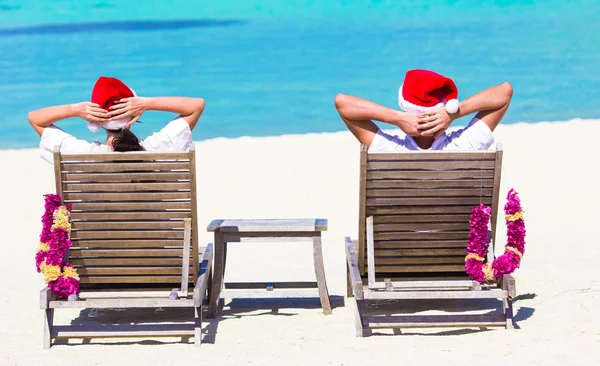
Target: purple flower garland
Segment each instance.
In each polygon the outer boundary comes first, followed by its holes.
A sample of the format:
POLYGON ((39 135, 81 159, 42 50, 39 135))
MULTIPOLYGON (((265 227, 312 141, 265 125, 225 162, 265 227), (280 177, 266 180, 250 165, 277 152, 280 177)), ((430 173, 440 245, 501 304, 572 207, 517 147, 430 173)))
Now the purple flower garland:
POLYGON ((36 263, 36 269, 44 275, 45 281, 55 295, 60 298, 64 298, 79 291, 79 286, 80 280, 76 269, 71 265, 65 262, 65 256, 68 249, 72 244, 69 237, 71 228, 70 217, 71 205, 61 206, 62 201, 60 196, 53 194, 48 194, 44 196, 45 198, 45 211, 42 217, 42 231, 40 235, 40 244, 35 257, 36 263))
POLYGON ((488 237, 487 228, 491 213, 491 208, 480 205, 473 209, 470 219, 470 228, 469 239, 467 247, 467 255, 465 259, 465 266, 467 274, 474 280, 481 282, 493 282, 500 278, 505 274, 510 274, 520 266, 520 262, 525 250, 525 236, 526 232, 520 200, 516 191, 512 188, 508 193, 507 198, 507 202, 504 208, 507 227, 507 242, 505 246, 505 252, 491 263, 484 263, 484 259, 487 255, 488 249, 488 237))

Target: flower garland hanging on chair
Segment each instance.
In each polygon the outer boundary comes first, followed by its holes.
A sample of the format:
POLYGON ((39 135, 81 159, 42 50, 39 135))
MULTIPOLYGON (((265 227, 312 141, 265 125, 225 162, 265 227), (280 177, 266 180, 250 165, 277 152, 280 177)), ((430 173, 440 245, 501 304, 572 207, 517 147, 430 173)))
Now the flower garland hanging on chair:
POLYGON ((78 292, 80 280, 77 271, 72 265, 65 262, 65 257, 68 247, 72 246, 69 236, 71 229, 70 215, 71 205, 61 206, 61 196, 53 194, 48 194, 44 196, 45 198, 45 211, 42 217, 42 232, 40 235, 40 243, 35 257, 37 271, 43 273, 45 282, 56 296, 60 298, 67 297, 78 292))
POLYGON ((505 274, 510 274, 520 266, 520 262, 525 250, 525 236, 526 232, 520 200, 516 191, 512 188, 508 193, 507 198, 507 202, 504 208, 507 228, 507 241, 504 253, 491 263, 484 263, 488 250, 488 224, 491 213, 491 207, 486 207, 482 204, 473 209, 470 219, 470 228, 469 239, 467 247, 467 255, 465 259, 465 266, 467 274, 474 280, 481 282, 493 282, 500 278, 505 274))

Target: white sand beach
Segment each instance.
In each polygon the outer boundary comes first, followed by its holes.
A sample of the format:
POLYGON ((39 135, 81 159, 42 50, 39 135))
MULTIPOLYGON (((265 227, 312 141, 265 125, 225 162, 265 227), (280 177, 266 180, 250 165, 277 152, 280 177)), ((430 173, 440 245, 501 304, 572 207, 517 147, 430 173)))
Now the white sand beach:
MULTIPOLYGON (((400 336, 384 330, 366 338, 355 338, 353 302, 345 298, 345 267, 344 236, 357 236, 358 212, 358 144, 348 132, 260 138, 216 139, 197 143, 199 228, 201 243, 212 242, 212 236, 203 229, 214 218, 281 218, 328 217, 330 226, 323 239, 326 276, 334 307, 332 316, 323 316, 318 299, 268 301, 226 300, 218 318, 204 321, 204 343, 199 348, 178 338, 71 340, 68 345, 60 341, 49 350, 42 350, 42 312, 39 308, 39 292, 44 286, 42 276, 36 272, 34 258, 41 226, 44 193, 54 193, 53 168, 39 158, 38 149, 0 151, 2 172, 0 220, 3 234, 0 264, 4 278, 0 303, 0 365, 183 365, 187 364, 224 365, 320 365, 431 364, 594 365, 600 364, 600 285, 598 265, 600 261, 600 232, 598 226, 600 150, 596 146, 600 121, 576 120, 560 122, 498 126, 495 138, 505 146, 501 206, 510 187, 518 189, 525 212, 527 245, 521 268, 515 272, 518 295, 513 304, 517 329, 407 329, 400 336)), ((236 245, 230 246, 225 280, 315 280, 309 245, 236 245), (270 266, 270 260, 276 258, 278 264, 270 266)), ((154 314, 146 310, 105 310, 86 313, 100 320, 161 319, 181 318, 180 310, 165 309, 154 314)), ((56 311, 57 324, 86 321, 75 311, 56 311)), ((500 220, 496 247, 503 251, 505 228, 500 220)))

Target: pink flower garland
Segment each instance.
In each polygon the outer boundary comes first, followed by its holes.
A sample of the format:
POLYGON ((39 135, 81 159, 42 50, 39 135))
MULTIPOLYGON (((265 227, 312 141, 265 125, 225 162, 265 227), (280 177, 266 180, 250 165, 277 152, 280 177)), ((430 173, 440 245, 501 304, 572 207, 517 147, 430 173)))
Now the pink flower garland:
POLYGON ((467 255, 465 259, 465 266, 467 274, 474 280, 481 282, 493 282, 500 278, 505 274, 510 274, 520 266, 520 262, 525 250, 525 236, 526 232, 523 217, 523 212, 520 204, 520 200, 516 191, 512 188, 508 193, 507 198, 507 202, 504 208, 507 227, 507 242, 505 248, 505 252, 491 263, 484 263, 484 259, 487 255, 488 249, 488 235, 487 230, 491 212, 491 208, 480 205, 473 209, 470 219, 470 228, 469 239, 467 247, 467 255))
POLYGON ((72 265, 65 262, 65 256, 68 249, 72 244, 69 237, 71 228, 70 217, 71 205, 61 206, 62 201, 60 196, 53 194, 48 194, 44 196, 45 198, 45 211, 42 217, 42 231, 40 235, 40 243, 35 258, 37 271, 42 273, 47 284, 55 295, 60 298, 67 297, 78 292, 80 280, 77 271, 72 265))

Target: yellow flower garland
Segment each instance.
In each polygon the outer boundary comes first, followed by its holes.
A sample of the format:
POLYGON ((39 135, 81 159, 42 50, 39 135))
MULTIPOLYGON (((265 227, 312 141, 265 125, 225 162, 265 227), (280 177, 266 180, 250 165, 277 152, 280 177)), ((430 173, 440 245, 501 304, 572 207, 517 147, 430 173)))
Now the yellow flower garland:
POLYGON ((40 242, 37 251, 40 252, 45 251, 49 251, 50 249, 49 245, 46 243, 40 242))
POLYGON ((519 211, 512 215, 505 215, 506 222, 507 221, 515 221, 519 219, 523 218, 523 211, 519 211))
POLYGON ((54 223, 52 227, 52 230, 59 227, 65 229, 70 235, 71 228, 70 219, 70 215, 66 207, 65 206, 61 206, 60 208, 56 210, 53 214, 54 218, 54 223))
POLYGON ((51 265, 47 265, 45 261, 40 265, 40 270, 44 277, 45 283, 47 284, 51 281, 53 281, 57 279, 61 276, 61 270, 59 266, 51 265))
POLYGON ((79 277, 76 269, 71 267, 65 267, 62 276, 66 278, 74 278, 78 280, 80 279, 79 277))

